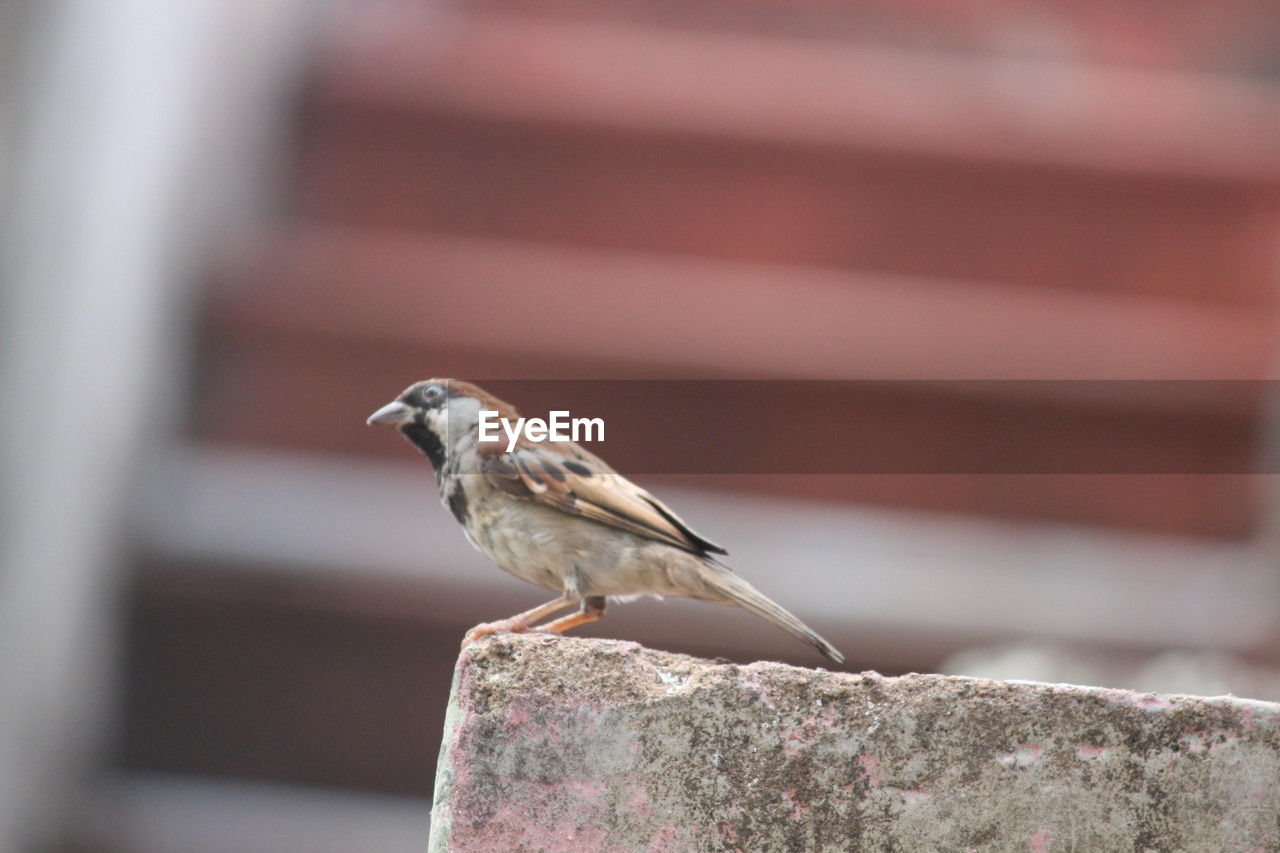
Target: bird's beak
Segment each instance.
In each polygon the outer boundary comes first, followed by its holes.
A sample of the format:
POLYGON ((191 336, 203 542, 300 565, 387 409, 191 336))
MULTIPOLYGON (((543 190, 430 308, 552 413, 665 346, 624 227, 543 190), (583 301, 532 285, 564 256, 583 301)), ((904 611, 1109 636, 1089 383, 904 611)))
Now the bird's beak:
POLYGON ((411 407, 401 401, 393 401, 374 412, 367 420, 368 425, 380 424, 387 425, 399 425, 407 423, 413 419, 413 411, 411 407))

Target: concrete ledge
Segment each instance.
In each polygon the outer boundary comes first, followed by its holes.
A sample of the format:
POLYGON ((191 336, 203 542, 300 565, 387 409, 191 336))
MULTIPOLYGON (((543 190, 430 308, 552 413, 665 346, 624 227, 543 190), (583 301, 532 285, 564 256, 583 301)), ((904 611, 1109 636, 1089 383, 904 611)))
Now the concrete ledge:
POLYGON ((1280 705, 1237 699, 1138 694, 1106 689, 919 675, 890 678, 802 669, 773 663, 723 664, 649 650, 632 643, 503 634, 469 647, 459 659, 437 777, 431 850, 1065 850, 1262 851, 1280 849, 1280 705))

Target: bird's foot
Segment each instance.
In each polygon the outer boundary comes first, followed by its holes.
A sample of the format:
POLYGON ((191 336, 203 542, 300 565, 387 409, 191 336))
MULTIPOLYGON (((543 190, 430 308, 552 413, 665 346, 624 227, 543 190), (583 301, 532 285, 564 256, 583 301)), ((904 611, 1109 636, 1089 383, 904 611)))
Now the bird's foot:
POLYGON ((516 618, 512 618, 491 622, 481 623, 468 630, 464 636, 462 643, 463 648, 488 635, 501 632, 524 633, 531 631, 531 627, 527 620, 516 618))

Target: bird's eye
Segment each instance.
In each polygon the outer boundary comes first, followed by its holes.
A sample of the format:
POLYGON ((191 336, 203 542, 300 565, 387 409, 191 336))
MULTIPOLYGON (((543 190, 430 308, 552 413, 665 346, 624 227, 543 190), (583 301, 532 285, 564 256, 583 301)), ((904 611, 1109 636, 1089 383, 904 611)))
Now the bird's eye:
POLYGON ((443 396, 443 389, 439 386, 429 386, 422 392, 422 396, 425 402, 430 403, 438 402, 443 396))

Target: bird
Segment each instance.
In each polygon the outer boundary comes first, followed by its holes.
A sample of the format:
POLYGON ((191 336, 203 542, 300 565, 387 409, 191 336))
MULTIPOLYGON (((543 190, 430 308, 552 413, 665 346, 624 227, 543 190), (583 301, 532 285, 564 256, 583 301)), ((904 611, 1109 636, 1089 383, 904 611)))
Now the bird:
POLYGON ((845 660, 839 650, 720 561, 727 550, 691 529, 672 509, 573 441, 532 440, 524 433, 515 440, 481 441, 481 411, 515 424, 520 416, 514 407, 467 381, 440 378, 417 381, 368 417, 367 424, 392 426, 430 461, 443 505, 459 523, 472 545, 509 574, 556 593, 555 599, 506 619, 479 624, 465 634, 463 647, 494 632, 561 632, 602 618, 608 602, 644 596, 678 596, 741 607, 804 641, 838 664, 845 660), (577 611, 554 619, 550 617, 576 605, 577 611))

